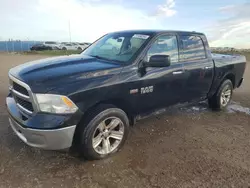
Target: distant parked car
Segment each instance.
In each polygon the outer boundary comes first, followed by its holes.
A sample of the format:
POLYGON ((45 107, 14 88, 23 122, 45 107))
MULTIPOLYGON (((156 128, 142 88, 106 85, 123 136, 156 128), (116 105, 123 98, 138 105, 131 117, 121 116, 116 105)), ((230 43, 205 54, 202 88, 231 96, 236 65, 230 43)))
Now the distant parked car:
POLYGON ((74 43, 70 43, 74 45, 75 45, 77 50, 83 50, 83 47, 79 44, 81 43, 75 42, 74 43))
POLYGON ((52 50, 60 50, 61 48, 61 47, 60 43, 52 41, 47 41, 43 43, 44 45, 52 48, 52 50))
POLYGON ((79 50, 78 47, 79 47, 77 43, 63 43, 65 42, 61 43, 61 49, 64 50, 79 50))
POLYGON ((32 51, 41 51, 48 50, 52 50, 52 47, 44 45, 45 44, 35 44, 37 45, 33 45, 30 49, 32 51))
POLYGON ((91 44, 89 43, 79 43, 78 46, 79 44, 78 50, 84 50, 91 44))

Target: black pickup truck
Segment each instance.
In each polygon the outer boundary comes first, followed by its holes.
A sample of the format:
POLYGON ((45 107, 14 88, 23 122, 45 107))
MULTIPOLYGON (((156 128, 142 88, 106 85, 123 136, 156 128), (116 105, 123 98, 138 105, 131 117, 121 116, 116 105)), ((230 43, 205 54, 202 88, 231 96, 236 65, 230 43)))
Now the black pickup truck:
POLYGON ((9 72, 10 92, 6 99, 10 125, 21 140, 31 146, 45 149, 58 150, 75 147, 86 159, 100 159, 116 152, 123 146, 128 134, 130 125, 134 124, 138 116, 159 109, 177 104, 196 102, 207 99, 210 107, 219 110, 225 108, 231 100, 233 90, 241 85, 246 64, 246 57, 238 55, 211 55, 207 40, 204 34, 196 32, 172 31, 144 31, 125 31, 110 33, 100 38, 79 55, 74 55, 51 58, 31 62, 12 68, 9 72))

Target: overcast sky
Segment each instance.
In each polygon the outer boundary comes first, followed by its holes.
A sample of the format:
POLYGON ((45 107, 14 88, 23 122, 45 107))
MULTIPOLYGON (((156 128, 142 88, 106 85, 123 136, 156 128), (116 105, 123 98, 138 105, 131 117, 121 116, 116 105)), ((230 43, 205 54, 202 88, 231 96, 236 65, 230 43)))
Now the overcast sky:
POLYGON ((70 23, 72 41, 82 41, 91 42, 108 32, 120 30, 137 29, 162 29, 200 31, 207 34, 211 46, 229 46, 243 48, 250 47, 250 0, 0 0, 0 40, 5 40, 10 38, 17 39, 65 41, 69 41, 69 21, 70 23))

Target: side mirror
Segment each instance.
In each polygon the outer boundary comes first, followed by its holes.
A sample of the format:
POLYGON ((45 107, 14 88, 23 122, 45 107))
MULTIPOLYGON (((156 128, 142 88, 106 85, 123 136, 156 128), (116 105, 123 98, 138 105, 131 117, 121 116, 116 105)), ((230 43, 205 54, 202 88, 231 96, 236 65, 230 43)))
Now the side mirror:
POLYGON ((153 55, 152 57, 151 55, 149 62, 144 62, 144 66, 147 67, 167 67, 171 65, 171 61, 170 56, 166 55, 153 55))

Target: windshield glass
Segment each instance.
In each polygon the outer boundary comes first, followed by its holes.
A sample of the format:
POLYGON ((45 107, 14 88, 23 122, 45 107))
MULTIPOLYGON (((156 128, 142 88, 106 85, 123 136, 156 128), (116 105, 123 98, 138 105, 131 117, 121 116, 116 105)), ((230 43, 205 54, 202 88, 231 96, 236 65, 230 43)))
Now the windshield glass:
POLYGON ((149 39, 150 35, 141 34, 137 33, 114 33, 106 35, 97 41, 84 51, 82 54, 87 55, 98 58, 103 59, 126 63, 130 61, 133 57, 140 49, 145 42, 149 39))

